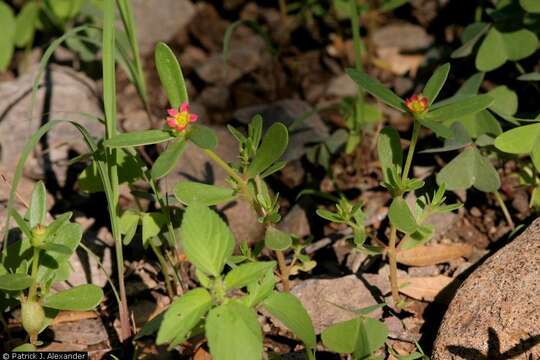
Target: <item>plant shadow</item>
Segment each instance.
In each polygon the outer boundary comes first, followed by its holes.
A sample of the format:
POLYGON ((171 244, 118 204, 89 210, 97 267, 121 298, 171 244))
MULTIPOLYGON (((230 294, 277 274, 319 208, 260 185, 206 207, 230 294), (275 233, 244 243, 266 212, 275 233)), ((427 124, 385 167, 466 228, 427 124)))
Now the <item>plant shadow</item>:
MULTIPOLYGON (((535 346, 540 343, 540 335, 534 335, 526 339, 522 340, 516 345, 504 352, 501 352, 499 337, 494 329, 490 327, 488 330, 488 348, 486 356, 482 351, 477 349, 451 345, 447 346, 447 350, 452 354, 467 360, 508 360, 524 354, 535 346)), ((533 359, 531 354, 527 359, 533 359)))

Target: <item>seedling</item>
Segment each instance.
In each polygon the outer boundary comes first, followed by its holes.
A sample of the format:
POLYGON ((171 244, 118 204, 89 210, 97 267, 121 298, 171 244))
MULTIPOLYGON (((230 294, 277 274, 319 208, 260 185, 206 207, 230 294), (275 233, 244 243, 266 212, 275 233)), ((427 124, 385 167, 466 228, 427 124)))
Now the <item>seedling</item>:
POLYGON ((0 291, 3 300, 0 306, 2 312, 13 309, 19 303, 21 307, 21 323, 29 338, 29 343, 13 350, 33 350, 39 345, 38 336, 42 331, 50 325, 60 310, 83 311, 94 309, 101 301, 103 297, 102 289, 94 285, 83 285, 57 292, 51 291, 52 285, 67 280, 71 272, 69 259, 79 245, 82 235, 80 225, 70 222, 71 213, 62 214, 48 224, 46 220, 46 189, 42 182, 38 182, 33 191, 29 209, 24 217, 14 210, 11 215, 15 219, 20 231, 20 238, 6 246, 2 255, 0 269, 0 291))
MULTIPOLYGON (((267 261, 243 260, 239 263, 231 263, 235 240, 232 232, 216 213, 200 203, 193 203, 188 206, 183 217, 181 229, 183 247, 188 260, 195 265, 201 287, 191 290, 173 302, 163 315, 157 336, 157 344, 169 343, 171 348, 181 344, 194 335, 205 333, 212 356, 217 359, 261 359, 263 351, 263 334, 257 319, 257 309, 263 309, 279 320, 303 341, 308 359, 314 359, 316 340, 312 323, 307 313, 298 299, 293 294, 274 292, 276 282, 274 274, 275 261, 267 261), (226 264, 232 269, 228 273, 224 271, 226 264)), ((143 329, 142 333, 147 334, 152 331, 143 329)), ((149 327, 156 327, 149 322, 149 327)))

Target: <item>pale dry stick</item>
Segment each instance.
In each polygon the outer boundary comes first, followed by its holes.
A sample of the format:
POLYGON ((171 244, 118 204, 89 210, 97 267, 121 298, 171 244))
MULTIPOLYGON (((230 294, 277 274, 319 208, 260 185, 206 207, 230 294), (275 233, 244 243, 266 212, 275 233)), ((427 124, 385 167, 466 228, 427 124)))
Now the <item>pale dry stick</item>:
POLYGON ((515 229, 515 225, 513 221, 509 211, 505 204, 503 199, 499 191, 496 191, 492 194, 494 194, 499 205, 500 206, 503 213, 508 224, 511 228, 513 230, 515 229))

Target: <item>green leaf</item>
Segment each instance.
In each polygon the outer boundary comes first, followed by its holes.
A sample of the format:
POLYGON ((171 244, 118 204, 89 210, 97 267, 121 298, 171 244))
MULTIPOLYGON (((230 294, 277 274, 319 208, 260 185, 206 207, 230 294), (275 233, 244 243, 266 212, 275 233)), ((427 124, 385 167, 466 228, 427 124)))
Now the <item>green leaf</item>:
POLYGON ((424 244, 431 239, 435 231, 433 225, 429 224, 427 225, 423 225, 418 227, 416 231, 406 236, 400 243, 400 248, 404 250, 410 249, 424 244))
POLYGON ((488 92, 488 95, 494 99, 493 103, 491 104, 489 108, 498 114, 513 115, 517 112, 518 108, 518 99, 517 94, 506 86, 498 86, 488 92))
MULTIPOLYGON (((83 4, 84 0, 48 0, 45 2, 56 18, 63 22, 65 22, 74 17, 78 14, 83 4)), ((56 24, 59 25, 64 25, 62 24, 56 24)))
MULTIPOLYGON (((116 152, 117 159, 116 161, 118 172, 118 179, 119 183, 132 183, 138 179, 143 178, 143 172, 146 171, 146 165, 134 151, 132 148, 124 148, 116 152)), ((83 171, 79 176, 78 184, 81 190, 89 193, 102 192, 104 190, 100 173, 100 163, 105 164, 105 155, 103 151, 94 154, 94 160, 83 171)))
POLYGON ((364 329, 361 333, 360 340, 357 344, 357 348, 354 353, 354 356, 358 359, 364 359, 378 350, 384 345, 388 337, 389 333, 387 326, 383 323, 374 319, 368 317, 363 319, 363 323, 362 324, 364 329))
POLYGON ((28 224, 27 223, 17 211, 13 209, 13 211, 11 211, 11 216, 13 217, 22 233, 28 238, 26 239, 31 239, 32 237, 32 232, 28 224))
POLYGON ((235 199, 237 195, 233 189, 220 187, 213 185, 189 181, 180 181, 175 188, 175 195, 178 201, 187 205, 196 204, 210 206, 217 205, 221 203, 225 203, 235 199))
POLYGON ((179 62, 171 49, 165 44, 165 43, 161 42, 155 46, 155 62, 160 80, 172 108, 177 108, 184 102, 188 102, 188 95, 184 79, 179 62))
POLYGON ((144 246, 146 247, 151 239, 159 234, 161 230, 161 228, 165 226, 166 222, 166 218, 162 213, 158 212, 152 212, 150 213, 146 213, 142 216, 141 220, 142 226, 142 241, 144 246))
POLYGON ((0 289, 5 290, 12 291, 16 291, 23 290, 29 288, 32 284, 32 279, 29 275, 23 274, 5 274, 0 276, 0 289))
POLYGON ((47 232, 47 236, 45 240, 46 241, 47 241, 56 235, 57 231, 63 226, 70 220, 72 216, 72 212, 67 212, 56 217, 56 219, 48 225, 46 230, 47 232))
POLYGON ((478 51, 475 62, 476 68, 481 71, 491 71, 503 65, 508 59, 504 46, 504 42, 502 38, 502 34, 493 26, 489 31, 486 37, 482 43, 478 51))
POLYGON ((104 141, 104 145, 108 147, 116 148, 121 147, 131 147, 140 146, 159 143, 171 140, 174 138, 169 131, 161 130, 147 130, 143 131, 124 133, 120 134, 113 137, 104 141))
POLYGON ((334 324, 323 330, 321 337, 324 346, 333 352, 345 354, 346 353, 352 353, 356 350, 358 341, 360 337, 360 332, 363 330, 362 325, 362 318, 356 318, 350 320, 341 322, 334 324))
POLYGON ((211 355, 216 360, 258 360, 262 359, 263 353, 263 338, 260 326, 255 312, 244 305, 234 301, 223 304, 211 310, 207 317, 205 328, 211 355))
POLYGON ((310 317, 302 304, 297 297, 290 293, 285 293, 275 292, 263 302, 264 308, 281 322, 292 332, 301 339, 304 344, 310 349, 314 349, 316 346, 316 340, 314 328, 310 317))
POLYGON ((0 24, 2 24, 2 36, 0 36, 0 71, 4 71, 10 65, 14 50, 14 39, 16 28, 16 22, 15 18, 12 8, 4 2, 0 2, 0 24))
POLYGON ((420 153, 435 153, 440 152, 451 151, 459 149, 471 144, 472 140, 468 133, 464 127, 460 122, 455 122, 457 123, 452 124, 451 130, 455 133, 451 139, 446 139, 443 147, 438 148, 434 148, 421 151, 420 153))
POLYGON ((37 351, 36 347, 34 345, 27 343, 25 344, 23 344, 16 347, 11 350, 13 352, 33 352, 37 351))
POLYGON ((477 189, 484 192, 493 192, 499 189, 500 185, 500 179, 497 172, 489 160, 481 155, 477 149, 473 147, 465 150, 444 167, 437 175, 437 184, 445 184, 447 190, 458 190, 467 189, 473 186, 477 189))
POLYGON ((170 172, 176 165, 183 153, 186 145, 186 142, 182 139, 179 140, 169 145, 167 149, 162 153, 159 156, 154 163, 151 170, 151 174, 152 178, 156 180, 169 174, 170 172))
POLYGON ((428 100, 430 106, 437 97, 440 91, 444 85, 447 79, 448 74, 450 70, 450 65, 451 64, 447 63, 439 67, 438 67, 428 81, 422 92, 422 93, 428 100))
POLYGON ((320 208, 316 210, 317 215, 326 220, 337 223, 344 223, 346 222, 342 217, 337 214, 322 208, 320 208))
POLYGON ((249 138, 251 141, 252 146, 256 149, 259 147, 262 136, 263 126, 263 119, 261 115, 260 114, 256 114, 251 120, 248 126, 248 134, 249 138))
POLYGON ((455 95, 475 95, 479 93, 480 88, 485 76, 485 73, 481 72, 479 72, 471 76, 462 84, 458 90, 455 95))
POLYGON ((16 21, 16 30, 14 40, 16 47, 24 47, 28 45, 32 42, 34 37, 36 20, 38 19, 38 15, 40 10, 39 4, 35 1, 30 1, 25 3, 23 7, 17 16, 16 21))
POLYGON ((349 76, 362 88, 366 91, 386 104, 394 108, 403 112, 407 112, 408 110, 404 104, 403 100, 375 79, 369 76, 365 73, 354 69, 347 69, 346 71, 349 76))
POLYGON ((277 251, 282 251, 288 249, 292 244, 292 240, 291 235, 287 233, 280 230, 272 226, 267 228, 265 235, 265 246, 272 250, 277 251))
POLYGON ((525 11, 532 13, 540 13, 540 3, 536 0, 520 0, 520 4, 525 11))
POLYGON ((44 225, 47 212, 46 199, 46 191, 44 183, 40 180, 35 186, 32 192, 30 207, 28 211, 30 227, 32 228, 39 224, 44 225))
POLYGON ((525 58, 535 53, 538 47, 538 39, 534 32, 526 29, 521 29, 514 32, 507 33, 503 33, 503 38, 507 55, 509 61, 517 61, 525 58))
POLYGON ((529 125, 519 126, 503 133, 495 139, 495 147, 501 151, 514 154, 528 154, 532 152, 535 141, 540 132, 540 124, 531 124, 529 125))
POLYGON ((536 138, 531 154, 531 158, 535 167, 537 171, 540 171, 540 133, 536 138))
POLYGON ((487 135, 498 136, 503 131, 499 122, 492 114, 492 113, 486 110, 484 110, 472 115, 466 116, 462 118, 459 121, 465 128, 468 134, 473 138, 477 138, 483 135, 487 135))
POLYGON ((538 46, 538 39, 534 33, 526 29, 522 29, 512 32, 502 33, 493 26, 489 31, 486 37, 479 48, 476 59, 476 67, 481 71, 490 71, 499 67, 509 60, 516 61, 527 57, 533 54, 536 50, 538 46))
POLYGON ((403 198, 398 197, 393 200, 389 209, 388 214, 391 223, 395 226, 401 231, 408 234, 414 232, 418 226, 416 220, 413 215, 409 207, 406 202, 403 198))
POLYGON ((377 142, 378 157, 382 169, 385 181, 388 182, 390 169, 397 167, 399 176, 403 165, 403 151, 401 146, 399 133, 394 128, 386 127, 379 134, 377 142))
POLYGON ((201 320, 211 307, 212 303, 212 297, 206 289, 202 288, 197 288, 189 291, 174 301, 165 312, 163 319, 156 338, 156 344, 159 345, 169 342, 171 347, 175 346, 184 342, 188 337, 190 332, 201 320))
POLYGON ((128 233, 133 226, 137 226, 141 218, 140 214, 132 210, 125 210, 127 211, 123 212, 119 220, 120 230, 121 233, 124 234, 128 233))
POLYGON ((68 247, 64 245, 52 243, 46 243, 40 248, 47 251, 55 252, 66 255, 70 255, 72 254, 72 250, 68 247))
POLYGON ((276 264, 274 261, 269 261, 265 262, 252 262, 243 264, 235 268, 228 273, 225 277, 224 283, 227 289, 239 289, 244 287, 258 280, 264 276, 269 270, 275 268, 276 264))
POLYGON ((429 112, 426 118, 428 119, 448 121, 451 120, 458 119, 464 116, 476 113, 489 107, 493 102, 493 98, 485 94, 483 95, 473 96, 460 99, 441 107, 439 107, 429 112))
POLYGON ((252 283, 247 285, 248 291, 248 296, 244 298, 245 304, 249 307, 254 307, 269 296, 275 288, 276 280, 273 270, 266 272, 263 276, 261 280, 256 283, 252 283))
POLYGON ((478 22, 469 25, 466 27, 461 36, 463 45, 457 49, 451 54, 451 58, 458 58, 465 57, 471 54, 474 47, 480 38, 489 30, 491 25, 482 22, 478 22))
POLYGON ((217 146, 218 142, 217 136, 216 136, 214 131, 209 127, 197 124, 194 124, 189 132, 187 136, 189 140, 199 147, 203 149, 207 149, 212 150, 217 146))
POLYGON ((281 123, 274 123, 267 131, 262 141, 262 143, 247 170, 247 177, 253 177, 261 173, 268 168, 281 157, 287 148, 288 142, 288 130, 286 126, 281 123))
POLYGON ((540 72, 531 72, 519 76, 519 77, 516 78, 521 81, 540 81, 540 72))
POLYGON ((80 241, 82 237, 82 230, 80 225, 76 223, 64 222, 53 235, 52 233, 51 236, 48 240, 49 241, 56 244, 63 245, 69 248, 73 251, 79 246, 80 241))
POLYGON ((103 297, 103 292, 101 288, 92 284, 85 284, 47 296, 44 301, 44 306, 51 308, 60 310, 83 311, 94 309, 101 301, 103 297))
POLYGON ((182 242, 185 253, 187 257, 199 270, 216 277, 220 275, 228 258, 232 255, 235 243, 233 235, 228 227, 218 215, 207 207, 200 204, 194 203, 189 206, 185 212, 181 226, 182 242))
POLYGON ((453 138, 453 134, 452 130, 443 124, 440 123, 433 120, 427 119, 418 119, 419 123, 423 126, 430 129, 438 136, 447 139, 453 138))
POLYGON ((265 170, 260 174, 260 177, 264 179, 265 178, 279 171, 284 168, 287 163, 286 161, 278 161, 276 162, 265 170))

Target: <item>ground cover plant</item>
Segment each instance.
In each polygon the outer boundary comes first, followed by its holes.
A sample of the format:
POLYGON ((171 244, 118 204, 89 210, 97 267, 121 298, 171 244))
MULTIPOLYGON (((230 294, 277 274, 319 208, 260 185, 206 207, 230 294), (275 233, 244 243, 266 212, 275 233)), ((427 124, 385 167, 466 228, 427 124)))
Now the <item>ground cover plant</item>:
MULTIPOLYGON (((202 1, 197 4, 185 0, 152 9, 131 0, 75 1, 1 1, 0 20, 7 34, 0 42, 0 97, 4 94, 3 83, 29 77, 23 121, 39 120, 22 141, 18 159, 0 159, 0 175, 7 190, 0 207, 3 223, 0 275, 2 351, 88 351, 96 358, 270 359, 294 355, 309 359, 429 359, 436 330, 457 287, 479 264, 533 220, 540 206, 540 128, 537 104, 539 10, 534 1, 516 0, 486 1, 460 8, 453 0, 442 7, 453 16, 442 16, 406 1, 202 1), (53 75, 58 66, 97 81, 99 114, 45 107, 58 99, 56 89, 68 86, 53 75), (143 17, 162 9, 191 17, 177 29, 156 35, 143 17), (59 148, 67 147, 80 140, 78 151, 57 162, 59 148), (68 128, 74 133, 60 135, 62 143, 50 145, 56 131, 68 128), (83 334, 82 339, 63 342, 61 336, 67 332, 83 334), (87 323, 100 333, 84 344, 87 323), (54 177, 61 171, 67 173, 62 187, 54 177), (31 168, 44 168, 33 183, 31 168), (63 331, 62 326, 80 326, 77 331, 63 331)), ((16 102, 4 108, 0 99, 0 121, 6 123, 16 102)), ((1 128, 0 151, 10 140, 9 127, 1 128)), ((159 14, 164 29, 169 19, 159 14)))

